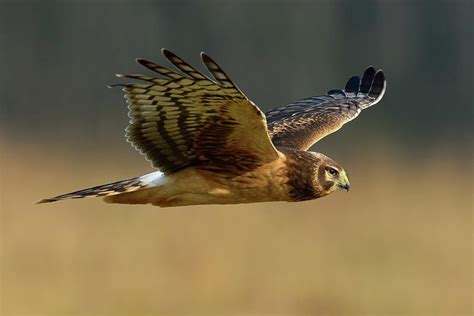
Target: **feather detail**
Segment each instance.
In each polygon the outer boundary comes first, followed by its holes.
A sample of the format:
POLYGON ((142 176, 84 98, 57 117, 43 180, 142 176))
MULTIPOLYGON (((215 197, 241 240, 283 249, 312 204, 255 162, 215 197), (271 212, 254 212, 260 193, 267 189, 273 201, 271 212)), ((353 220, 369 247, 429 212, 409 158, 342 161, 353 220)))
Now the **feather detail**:
POLYGON ((204 64, 218 81, 213 81, 169 50, 163 49, 163 54, 182 74, 152 62, 141 59, 136 60, 139 64, 168 78, 165 79, 142 75, 120 75, 120 77, 142 80, 146 83, 130 83, 121 85, 128 103, 130 123, 126 130, 127 141, 150 161, 154 167, 166 174, 171 174, 189 166, 201 165, 214 170, 219 169, 228 170, 233 169, 237 172, 244 172, 278 158, 278 154, 269 137, 264 116, 260 109, 241 92, 215 61, 205 54, 200 55, 204 64))
POLYGON ((346 83, 344 90, 337 89, 329 90, 326 95, 312 97, 300 100, 287 105, 275 108, 266 113, 269 132, 275 147, 287 147, 306 150, 322 138, 336 131, 346 123, 357 117, 361 111, 379 102, 383 96, 386 88, 385 76, 382 70, 375 71, 374 66, 368 66, 361 78, 353 75, 346 83))
POLYGON ((68 199, 75 199, 89 197, 101 197, 132 192, 139 190, 158 186, 164 184, 165 178, 161 172, 154 172, 149 174, 142 176, 98 186, 93 187, 65 194, 50 198, 39 200, 36 204, 48 203, 68 199))

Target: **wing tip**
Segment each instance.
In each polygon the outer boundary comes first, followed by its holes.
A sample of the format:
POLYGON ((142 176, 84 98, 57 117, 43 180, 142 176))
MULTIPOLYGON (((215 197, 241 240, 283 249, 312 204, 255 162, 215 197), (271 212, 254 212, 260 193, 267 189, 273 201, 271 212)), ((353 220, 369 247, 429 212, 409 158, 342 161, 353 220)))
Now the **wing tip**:
POLYGON ((213 63, 215 63, 213 59, 206 53, 205 52, 201 52, 200 55, 201 59, 205 65, 206 64, 210 62, 213 63))
POLYGON ((326 94, 330 96, 338 96, 346 98, 347 96, 347 95, 344 90, 340 89, 330 89, 332 90, 328 90, 326 94))
POLYGON ((180 60, 182 58, 180 58, 174 53, 170 50, 165 48, 162 48, 161 51, 162 55, 172 63, 175 64, 174 58, 180 60))
POLYGON ((346 83, 344 90, 346 92, 352 93, 356 93, 359 91, 361 80, 359 76, 355 75, 355 76, 350 77, 346 83))
MULTIPOLYGON (((123 87, 124 85, 125 84, 117 83, 115 84, 108 84, 106 87, 110 89, 118 87, 123 87)), ((118 78, 122 78, 126 77, 125 75, 121 74, 116 74, 114 75, 118 78)))
POLYGON ((387 84, 385 75, 384 70, 380 69, 375 73, 372 85, 368 93, 368 95, 376 99, 370 104, 373 105, 377 103, 381 100, 385 93, 387 84))
POLYGON ((374 79, 374 81, 376 77, 381 77, 384 81, 385 79, 385 74, 383 70, 384 69, 378 69, 375 74, 374 79))
POLYGON ((368 65, 364 71, 364 73, 368 72, 372 72, 372 70, 375 74, 375 68, 376 70, 375 66, 371 65, 369 65, 369 67, 368 65))
POLYGON ((350 92, 369 97, 374 98, 374 99, 369 106, 373 105, 380 101, 384 94, 386 89, 386 80, 384 71, 381 69, 376 70, 376 69, 372 64, 366 67, 361 78, 357 76, 351 77, 347 82, 344 91, 350 92))
POLYGON ((45 198, 47 199, 42 199, 38 201, 34 202, 34 206, 35 205, 41 204, 48 203, 59 201, 59 199, 53 198, 45 198))
POLYGON ((140 58, 135 58, 135 62, 139 64, 148 68, 147 64, 148 65, 152 63, 151 62, 143 58, 138 57, 140 58))

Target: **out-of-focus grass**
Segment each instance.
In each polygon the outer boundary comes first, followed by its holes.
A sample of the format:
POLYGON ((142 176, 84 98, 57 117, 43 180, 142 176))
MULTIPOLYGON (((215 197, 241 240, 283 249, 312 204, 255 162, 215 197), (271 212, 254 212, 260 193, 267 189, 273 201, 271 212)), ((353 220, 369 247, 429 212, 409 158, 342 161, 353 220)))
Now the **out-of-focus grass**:
POLYGON ((1 293, 2 315, 131 315, 170 314, 205 315, 244 314, 403 315, 469 315, 472 311, 472 175, 466 174, 465 163, 443 155, 438 158, 398 157, 382 150, 375 156, 371 151, 345 164, 354 186, 349 194, 339 192, 323 199, 301 203, 271 203, 229 206, 207 206, 163 209, 147 206, 108 205, 98 199, 80 200, 34 206, 31 202, 55 194, 140 174, 145 170, 119 159, 68 155, 58 156, 60 148, 30 147, 4 144, 8 151, 2 151, 1 192, 1 293))

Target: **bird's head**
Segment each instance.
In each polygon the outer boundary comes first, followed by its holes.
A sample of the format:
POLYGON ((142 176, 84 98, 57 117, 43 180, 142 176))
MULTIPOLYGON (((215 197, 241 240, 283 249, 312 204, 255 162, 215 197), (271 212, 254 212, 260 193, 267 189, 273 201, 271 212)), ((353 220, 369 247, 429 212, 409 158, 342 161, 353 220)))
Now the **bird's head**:
POLYGON ((315 180, 321 189, 322 195, 326 195, 331 193, 339 189, 349 191, 350 187, 350 183, 347 174, 343 168, 338 164, 328 157, 320 154, 320 163, 317 170, 317 174, 315 180))

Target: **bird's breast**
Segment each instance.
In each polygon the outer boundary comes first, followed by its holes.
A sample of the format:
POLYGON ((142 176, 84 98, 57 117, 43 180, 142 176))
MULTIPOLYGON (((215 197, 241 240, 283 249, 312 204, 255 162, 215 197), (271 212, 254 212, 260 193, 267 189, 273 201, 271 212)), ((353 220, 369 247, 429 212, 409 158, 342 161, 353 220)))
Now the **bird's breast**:
POLYGON ((221 178, 221 175, 210 176, 216 180, 214 186, 207 192, 210 196, 222 198, 227 197, 233 203, 246 203, 272 201, 289 201, 288 188, 287 184, 288 182, 287 168, 283 156, 282 158, 263 165, 251 171, 234 176, 221 178))

